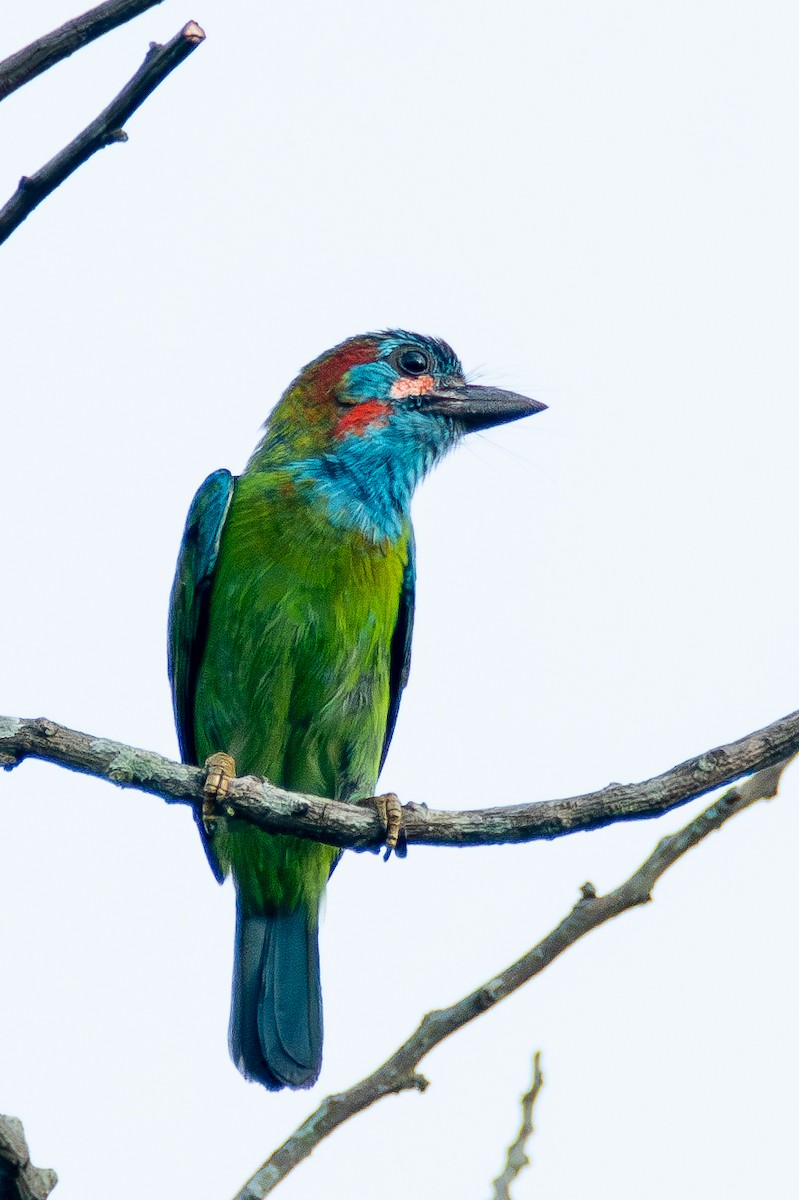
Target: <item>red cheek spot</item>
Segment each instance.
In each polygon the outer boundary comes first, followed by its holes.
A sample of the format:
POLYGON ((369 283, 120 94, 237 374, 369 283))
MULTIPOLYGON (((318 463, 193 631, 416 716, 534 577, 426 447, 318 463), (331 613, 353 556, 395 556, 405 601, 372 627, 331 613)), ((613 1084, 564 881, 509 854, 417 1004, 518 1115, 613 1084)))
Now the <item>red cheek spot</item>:
POLYGON ((355 405, 351 408, 340 418, 335 427, 335 435, 341 437, 347 434, 362 435, 368 427, 377 422, 383 423, 390 413, 392 405, 376 400, 368 400, 355 405))
POLYGON ((392 385, 390 393, 393 399, 400 399, 404 397, 424 394, 433 390, 435 380, 429 375, 422 375, 415 378, 400 378, 392 385))

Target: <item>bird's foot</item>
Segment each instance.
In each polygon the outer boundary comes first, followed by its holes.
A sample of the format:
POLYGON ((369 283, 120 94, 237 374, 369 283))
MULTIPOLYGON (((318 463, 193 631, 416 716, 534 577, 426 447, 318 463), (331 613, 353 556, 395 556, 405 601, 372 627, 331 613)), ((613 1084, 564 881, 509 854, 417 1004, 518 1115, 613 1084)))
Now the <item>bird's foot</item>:
POLYGON ((202 821, 205 831, 210 835, 218 818, 217 808, 224 801, 229 789, 230 780, 236 777, 236 763, 232 756, 224 752, 218 752, 207 757, 204 764, 207 774, 203 790, 202 807, 202 821))
POLYGON ((407 847, 402 836, 402 806, 396 794, 388 793, 379 796, 375 796, 362 799, 358 803, 371 806, 375 808, 382 825, 385 836, 384 841, 386 848, 384 859, 388 860, 393 850, 398 858, 404 858, 407 853, 407 847))

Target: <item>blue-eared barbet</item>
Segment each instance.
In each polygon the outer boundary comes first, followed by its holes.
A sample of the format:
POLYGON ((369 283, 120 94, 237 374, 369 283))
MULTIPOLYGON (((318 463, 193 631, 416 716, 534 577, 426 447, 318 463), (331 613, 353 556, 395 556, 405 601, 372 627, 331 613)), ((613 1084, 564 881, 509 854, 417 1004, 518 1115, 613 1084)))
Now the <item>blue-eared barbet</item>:
MULTIPOLYGON (((190 508, 170 599, 169 669, 182 760, 199 765, 222 752, 233 757, 237 773, 264 776, 283 788, 351 802, 372 796, 390 743, 409 670, 415 578, 411 499, 418 482, 463 435, 538 412, 546 406, 512 392, 466 383, 459 360, 445 342, 400 330, 352 337, 311 362, 288 387, 266 423, 264 435, 240 477, 219 469, 203 483, 190 508)), ((309 1087, 322 1067, 322 1014, 318 945, 320 899, 341 851, 310 840, 273 834, 223 814, 212 821, 197 817, 211 866, 218 880, 232 874, 238 899, 229 1041, 232 1057, 243 1074, 270 1089, 309 1087)))

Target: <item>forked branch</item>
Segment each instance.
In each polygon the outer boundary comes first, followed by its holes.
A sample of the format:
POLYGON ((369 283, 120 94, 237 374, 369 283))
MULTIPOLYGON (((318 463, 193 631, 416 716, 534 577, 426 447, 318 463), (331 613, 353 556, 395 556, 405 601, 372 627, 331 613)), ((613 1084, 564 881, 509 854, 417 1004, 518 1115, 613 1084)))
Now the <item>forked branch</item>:
POLYGON ((196 49, 206 36, 196 21, 189 21, 177 35, 164 45, 152 44, 141 67, 107 108, 66 147, 32 176, 22 178, 14 194, 0 211, 0 244, 4 243, 34 209, 80 166, 99 150, 114 143, 128 140, 123 127, 130 117, 165 78, 196 49))
POLYGON ((599 897, 590 883, 583 884, 580 900, 556 928, 512 965, 449 1008, 428 1013, 410 1038, 374 1073, 346 1091, 327 1097, 313 1114, 272 1154, 236 1194, 233 1200, 262 1200, 338 1126, 387 1095, 407 1090, 424 1090, 429 1082, 415 1070, 423 1058, 439 1043, 497 1004, 539 973, 586 934, 629 909, 648 902, 657 880, 682 856, 730 819, 757 801, 775 796, 785 762, 762 772, 745 781, 740 787, 729 790, 679 831, 661 840, 650 857, 618 889, 599 897))

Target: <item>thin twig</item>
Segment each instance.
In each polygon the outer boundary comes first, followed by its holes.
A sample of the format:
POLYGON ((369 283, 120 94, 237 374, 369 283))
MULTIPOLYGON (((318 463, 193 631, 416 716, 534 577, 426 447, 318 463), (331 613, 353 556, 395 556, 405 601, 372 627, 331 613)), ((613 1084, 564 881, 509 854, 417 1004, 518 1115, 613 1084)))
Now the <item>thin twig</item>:
POLYGON ((48 1168, 37 1168, 32 1165, 22 1124, 17 1117, 0 1115, 0 1197, 4 1200, 45 1200, 58 1182, 56 1173, 48 1168))
POLYGON ((526 1153, 526 1145, 534 1130, 533 1121, 533 1112, 535 1104, 544 1082, 544 1078, 540 1068, 540 1051, 536 1051, 533 1061, 533 1076, 531 1086, 521 1099, 522 1118, 520 1127, 515 1139, 508 1148, 503 1172, 493 1182, 494 1191, 491 1200, 511 1200, 510 1187, 530 1161, 526 1153))
POLYGON ((128 140, 122 126, 165 78, 196 49, 206 36, 199 25, 190 20, 176 36, 163 46, 152 44, 141 67, 107 108, 68 145, 34 175, 22 178, 15 193, 0 211, 0 245, 4 242, 38 205, 81 165, 99 150, 113 143, 128 140))
POLYGON ((22 86, 87 44, 162 2, 162 0, 108 0, 47 34, 0 62, 0 101, 22 86))
MULTIPOLYGON (((405 843, 460 847, 524 842, 554 838, 619 822, 655 817, 738 778, 781 762, 799 751, 799 711, 733 743, 713 749, 641 784, 612 784, 604 789, 572 798, 465 811, 434 810, 415 804, 404 805, 401 841, 405 843)), ((47 720, 0 717, 0 764, 11 768, 30 756, 162 797, 165 801, 200 804, 205 774, 200 768, 182 765, 157 754, 74 731, 47 720)), ((283 790, 254 776, 232 780, 225 801, 227 814, 244 818, 270 832, 288 832, 340 847, 360 849, 375 848, 382 843, 383 831, 375 809, 283 790)))
POLYGON ((757 801, 775 796, 785 762, 755 775, 740 786, 729 790, 679 831, 661 840, 652 854, 628 880, 606 896, 598 896, 590 882, 583 885, 579 902, 554 930, 516 962, 451 1007, 428 1013, 410 1038, 374 1073, 347 1091, 327 1097, 316 1111, 273 1153, 236 1194, 233 1200, 262 1200, 338 1126, 387 1095, 406 1090, 425 1090, 429 1082, 415 1071, 421 1060, 440 1042, 501 1001, 546 968, 556 958, 592 930, 629 909, 649 902, 655 883, 680 857, 732 817, 757 801))

